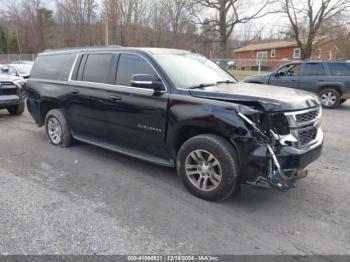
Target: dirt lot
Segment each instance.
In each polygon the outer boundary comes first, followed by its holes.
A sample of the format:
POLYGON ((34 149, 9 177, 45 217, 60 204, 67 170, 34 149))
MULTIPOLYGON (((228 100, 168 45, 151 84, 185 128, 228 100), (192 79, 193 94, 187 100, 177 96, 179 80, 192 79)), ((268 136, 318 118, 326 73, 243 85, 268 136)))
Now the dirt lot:
POLYGON ((67 150, 49 145, 43 128, 37 128, 28 114, 18 117, 9 117, 6 111, 0 111, 0 254, 190 254, 350 254, 350 116, 350 102, 336 110, 325 111, 323 125, 326 139, 322 158, 310 166, 310 175, 297 183, 299 188, 286 193, 243 186, 241 194, 237 197, 221 203, 211 203, 198 199, 186 192, 174 170, 153 165, 81 143, 67 150))

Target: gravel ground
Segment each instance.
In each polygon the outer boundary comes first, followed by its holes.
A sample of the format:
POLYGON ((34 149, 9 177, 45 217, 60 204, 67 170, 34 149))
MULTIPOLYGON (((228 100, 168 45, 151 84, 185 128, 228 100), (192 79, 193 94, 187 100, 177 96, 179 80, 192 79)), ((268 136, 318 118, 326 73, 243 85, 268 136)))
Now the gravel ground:
POLYGON ((84 144, 80 144, 67 149, 55 147, 49 144, 43 128, 37 128, 28 113, 20 117, 9 117, 6 111, 0 111, 0 254, 194 254, 350 254, 350 201, 349 197, 350 169, 350 102, 335 110, 325 110, 323 124, 326 137, 323 156, 309 167, 310 175, 298 182, 298 188, 287 193, 243 186, 240 195, 222 203, 212 203, 201 200, 188 193, 177 178, 175 170, 157 166, 84 144))

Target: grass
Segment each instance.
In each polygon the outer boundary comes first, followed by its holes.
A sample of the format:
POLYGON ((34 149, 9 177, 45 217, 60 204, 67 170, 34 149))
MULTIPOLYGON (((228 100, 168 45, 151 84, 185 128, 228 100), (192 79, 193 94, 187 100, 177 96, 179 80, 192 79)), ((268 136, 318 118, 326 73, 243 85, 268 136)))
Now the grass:
MULTIPOLYGON (((249 76, 256 75, 258 75, 259 73, 258 71, 241 70, 240 70, 228 70, 229 73, 239 80, 243 80, 245 78, 249 76)), ((260 74, 266 74, 270 73, 271 72, 264 71, 260 71, 260 74)))

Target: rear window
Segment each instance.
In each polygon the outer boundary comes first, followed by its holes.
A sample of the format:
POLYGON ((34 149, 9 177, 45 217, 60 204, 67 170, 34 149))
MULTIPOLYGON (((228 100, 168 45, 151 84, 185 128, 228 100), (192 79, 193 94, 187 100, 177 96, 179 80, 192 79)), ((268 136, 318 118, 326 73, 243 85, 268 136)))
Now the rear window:
POLYGON ((83 74, 82 81, 98 83, 104 83, 108 84, 110 82, 108 81, 109 71, 110 71, 113 58, 113 54, 91 54, 89 55, 88 55, 83 74))
POLYGON ((33 68, 31 72, 31 77, 33 78, 53 80, 61 80, 65 81, 69 79, 68 78, 70 71, 75 59, 75 55, 71 54, 61 54, 57 55, 41 55, 36 58, 33 68))
POLYGON ((350 76, 350 64, 342 63, 328 63, 328 67, 331 75, 334 76, 350 76))
POLYGON ((307 63, 306 65, 305 63, 304 74, 302 75, 307 76, 325 76, 325 71, 324 66, 320 63, 307 63))

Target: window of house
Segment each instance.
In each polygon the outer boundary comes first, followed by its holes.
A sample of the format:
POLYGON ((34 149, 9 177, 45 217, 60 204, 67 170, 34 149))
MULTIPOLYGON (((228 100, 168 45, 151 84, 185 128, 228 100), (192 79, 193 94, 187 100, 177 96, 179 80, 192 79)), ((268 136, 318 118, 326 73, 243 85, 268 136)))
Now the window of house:
POLYGON ((293 58, 295 59, 299 59, 301 56, 301 52, 300 48, 295 48, 293 51, 293 58))
POLYGON ((317 51, 317 58, 320 59, 322 58, 322 49, 318 48, 317 51))
POLYGON ((276 55, 276 49, 271 49, 271 54, 270 55, 273 59, 276 55))
POLYGON ((267 59, 268 57, 268 52, 267 51, 263 51, 261 52, 257 52, 257 59, 267 59))

